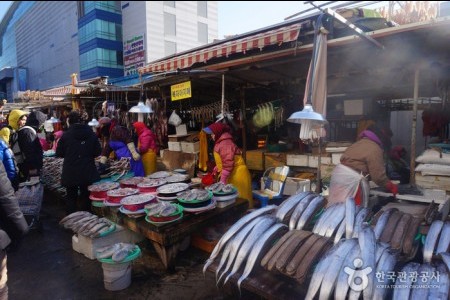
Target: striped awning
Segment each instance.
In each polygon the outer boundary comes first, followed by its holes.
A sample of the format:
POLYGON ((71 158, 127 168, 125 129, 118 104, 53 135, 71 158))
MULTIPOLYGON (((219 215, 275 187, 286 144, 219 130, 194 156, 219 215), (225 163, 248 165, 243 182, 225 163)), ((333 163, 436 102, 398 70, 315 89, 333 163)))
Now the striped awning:
POLYGON ((298 23, 293 25, 287 26, 250 36, 216 45, 190 53, 151 63, 138 69, 139 73, 142 74, 157 72, 162 72, 173 71, 178 69, 182 69, 190 67, 196 63, 205 63, 212 58, 227 57, 232 54, 241 53, 245 53, 250 50, 257 49, 263 50, 264 47, 271 45, 280 45, 284 43, 297 40, 301 24, 298 23))
MULTIPOLYGON (((71 94, 73 89, 72 85, 65 85, 67 86, 63 86, 55 88, 50 89, 42 92, 43 95, 47 97, 62 96, 66 96, 67 94, 71 94)), ((78 94, 80 93, 80 89, 78 88, 74 88, 74 94, 78 94)))

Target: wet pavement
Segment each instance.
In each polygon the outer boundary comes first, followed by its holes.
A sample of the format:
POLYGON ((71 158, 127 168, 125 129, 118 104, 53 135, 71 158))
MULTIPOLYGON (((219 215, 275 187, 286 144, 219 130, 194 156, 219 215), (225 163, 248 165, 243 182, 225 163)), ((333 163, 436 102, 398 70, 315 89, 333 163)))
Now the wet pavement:
POLYGON ((141 257, 135 260, 132 265, 132 281, 129 287, 120 291, 109 291, 105 289, 103 279, 103 270, 100 262, 88 258, 72 249, 72 239, 73 233, 58 224, 59 220, 65 215, 62 201, 45 191, 41 215, 42 231, 32 230, 24 239, 19 249, 14 252, 8 253, 8 276, 9 298, 13 299, 231 299, 235 298, 217 289, 212 274, 207 274, 206 279, 202 272, 203 265, 209 254, 190 246, 177 256, 175 271, 167 272, 164 268, 151 244, 146 240, 138 243, 142 251, 141 257))

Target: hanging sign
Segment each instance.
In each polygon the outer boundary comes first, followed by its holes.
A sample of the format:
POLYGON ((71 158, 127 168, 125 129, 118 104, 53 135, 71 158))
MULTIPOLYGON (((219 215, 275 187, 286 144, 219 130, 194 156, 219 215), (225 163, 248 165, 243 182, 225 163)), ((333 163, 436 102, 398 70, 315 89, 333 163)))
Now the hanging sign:
POLYGON ((185 82, 174 85, 171 86, 171 100, 174 101, 175 101, 192 97, 191 90, 191 83, 192 82, 188 81, 186 82, 185 82))

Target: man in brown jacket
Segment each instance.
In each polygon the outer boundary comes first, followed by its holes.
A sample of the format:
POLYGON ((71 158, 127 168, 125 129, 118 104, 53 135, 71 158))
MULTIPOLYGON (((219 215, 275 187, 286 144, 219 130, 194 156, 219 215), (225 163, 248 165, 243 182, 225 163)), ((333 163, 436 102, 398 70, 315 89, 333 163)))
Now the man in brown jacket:
MULTIPOLYGON (((373 125, 361 132, 359 140, 346 149, 342 156, 340 161, 343 166, 337 166, 333 173, 330 188, 330 195, 333 201, 329 202, 342 202, 347 199, 336 199, 336 193, 333 193, 333 189, 341 189, 337 186, 345 183, 342 179, 342 174, 346 175, 345 172, 351 174, 354 170, 354 182, 358 183, 355 189, 352 188, 349 196, 354 196, 357 205, 361 204, 363 196, 358 180, 364 180, 368 177, 378 185, 385 188, 395 196, 398 192, 398 187, 390 181, 386 174, 383 154, 384 150, 390 142, 390 137, 377 127, 373 125)), ((347 183, 351 186, 351 181, 347 183)))

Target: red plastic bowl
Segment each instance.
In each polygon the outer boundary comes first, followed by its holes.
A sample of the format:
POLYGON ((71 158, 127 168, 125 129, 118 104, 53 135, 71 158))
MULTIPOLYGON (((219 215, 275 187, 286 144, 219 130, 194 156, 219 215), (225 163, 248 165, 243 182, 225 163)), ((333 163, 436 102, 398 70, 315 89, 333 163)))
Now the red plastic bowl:
POLYGON ((161 217, 163 216, 158 217, 154 216, 149 216, 149 219, 153 222, 166 222, 174 220, 179 218, 180 216, 180 214, 176 214, 176 215, 171 216, 167 216, 161 217))
POLYGON ((93 198, 97 198, 101 199, 99 198, 106 199, 107 197, 107 191, 91 191, 90 194, 93 198))
POLYGON ((142 194, 138 195, 134 195, 123 198, 121 201, 123 208, 129 211, 136 211, 144 209, 145 205, 157 201, 155 196, 148 194, 142 194), (133 199, 132 197, 136 197, 134 203, 126 203, 129 202, 130 198, 133 199))

